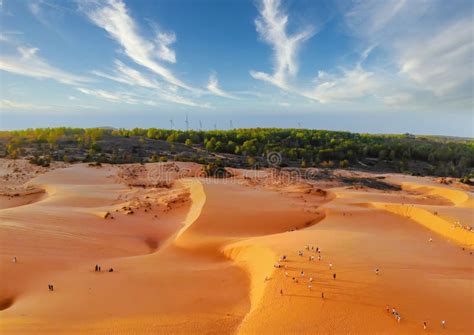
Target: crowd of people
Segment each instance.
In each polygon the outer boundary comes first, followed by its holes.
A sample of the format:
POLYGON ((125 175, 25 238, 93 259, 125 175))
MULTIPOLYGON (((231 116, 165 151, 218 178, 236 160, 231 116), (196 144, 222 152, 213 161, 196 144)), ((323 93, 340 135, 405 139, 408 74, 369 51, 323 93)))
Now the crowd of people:
MULTIPOLYGON (((318 256, 318 260, 321 261, 322 259, 321 252, 321 248, 317 247, 306 245, 304 250, 298 250, 297 253, 298 257, 304 258, 306 253, 314 253, 318 256)), ((273 266, 276 268, 284 268, 285 270, 284 274, 285 278, 291 277, 288 271, 288 267, 286 264, 282 265, 283 262, 289 261, 287 255, 282 255, 279 260, 280 261, 273 266)), ((402 318, 398 310, 394 307, 390 308, 387 304, 386 309, 387 313, 391 313, 391 314, 398 323, 401 323, 402 318)), ((304 282, 306 275, 305 271, 302 269, 299 273, 299 278, 296 276, 291 276, 292 282, 298 284, 300 280, 304 282)), ((314 274, 308 277, 307 282, 307 286, 310 291, 312 290, 314 282, 314 274)), ((309 262, 313 262, 315 259, 315 255, 311 254, 307 257, 309 262)), ((374 270, 375 275, 380 275, 380 270, 377 266, 374 270)), ((333 263, 329 261, 328 266, 330 272, 333 268, 333 263)), ((446 321, 442 319, 441 324, 442 328, 446 328, 446 321)), ((323 301, 326 297, 324 291, 321 291, 321 298, 323 301)), ((427 330, 428 325, 425 320, 423 323, 423 329, 427 330)), ((335 281, 337 277, 335 272, 332 273, 332 277, 335 281)), ((283 296, 283 290, 284 289, 280 288, 280 295, 283 296)), ((269 277, 265 277, 265 281, 267 281, 269 277)))

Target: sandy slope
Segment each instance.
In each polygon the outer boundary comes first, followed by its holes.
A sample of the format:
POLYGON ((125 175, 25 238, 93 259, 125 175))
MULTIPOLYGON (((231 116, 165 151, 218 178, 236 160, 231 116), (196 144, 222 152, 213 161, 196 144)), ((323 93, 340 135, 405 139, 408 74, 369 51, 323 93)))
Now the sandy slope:
POLYGON ((30 180, 27 185, 44 190, 47 194, 34 201, 24 201, 0 210, 0 328, 2 334, 60 333, 77 334, 360 334, 417 334, 422 332, 422 321, 428 322, 429 334, 471 334, 474 330, 471 318, 474 308, 472 255, 460 246, 472 247, 472 234, 461 228, 451 229, 454 221, 472 225, 472 195, 467 191, 439 186, 422 178, 388 177, 404 186, 404 191, 392 192, 335 188, 324 194, 305 184, 280 185, 247 178, 265 178, 265 172, 254 175, 241 171, 233 182, 191 178, 179 179, 163 188, 146 183, 166 177, 167 181, 196 174, 197 165, 176 164, 93 168, 81 165, 51 171, 30 180), (385 309, 387 304, 396 308, 403 317, 400 325, 385 309), (322 248, 322 260, 318 261, 316 252, 304 250, 306 245, 322 248), (289 257, 279 270, 273 266, 283 254, 289 257), (101 274, 94 271, 94 264, 103 265, 101 274), (441 329, 440 320, 447 320, 447 329, 441 329), (54 293, 47 290, 48 283, 54 283, 54 293), (315 279, 310 290, 308 280, 310 276, 315 279), (298 250, 305 252, 303 258, 297 255, 298 250), (402 208, 411 207, 410 215, 402 208), (313 262, 307 258, 312 255, 317 257, 313 262), (104 272, 112 266, 115 272, 104 272))

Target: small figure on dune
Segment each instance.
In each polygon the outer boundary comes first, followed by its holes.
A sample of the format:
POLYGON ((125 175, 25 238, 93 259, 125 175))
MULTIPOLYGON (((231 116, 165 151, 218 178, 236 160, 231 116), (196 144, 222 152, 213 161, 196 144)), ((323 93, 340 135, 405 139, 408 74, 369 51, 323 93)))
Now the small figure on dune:
POLYGON ((12 259, 13 264, 14 263, 17 263, 17 259, 15 255, 12 259))
POLYGON ((313 281, 313 277, 310 277, 309 280, 310 283, 314 282, 313 281))
POLYGON ((442 328, 445 328, 445 320, 442 320, 441 323, 442 328))
POLYGON ((332 263, 329 263, 329 269, 332 269, 332 265, 333 267, 332 263))
POLYGON ((301 277, 304 277, 305 273, 304 275, 304 271, 301 271, 300 273, 301 277))
POLYGON ((321 261, 322 259, 322 258, 319 254, 318 256, 318 261, 321 261))
POLYGON ((99 271, 99 267, 96 263, 95 268, 95 272, 98 272, 99 271))
POLYGON ((379 273, 379 269, 377 267, 375 270, 376 275, 380 274, 379 273))
POLYGON ((114 271, 113 268, 111 268, 107 271, 109 272, 113 272, 114 271))
POLYGON ((336 279, 336 273, 333 274, 333 279, 336 279))
POLYGON ((281 288, 280 291, 280 295, 283 295, 283 292, 281 288))
POLYGON ((309 283, 308 288, 311 292, 312 287, 311 283, 310 285, 309 283))
POLYGON ((433 242, 433 239, 431 238, 430 237, 429 242, 433 242))
POLYGON ((285 272, 285 277, 288 277, 288 272, 285 272))
POLYGON ((49 291, 54 291, 54 286, 52 284, 48 284, 48 287, 49 291))
POLYGON ((321 292, 321 298, 324 299, 325 297, 324 296, 324 292, 321 292))
POLYGON ((303 256, 303 251, 298 251, 298 255, 301 256, 303 256))
POLYGON ((426 330, 427 328, 427 323, 425 322, 423 322, 423 329, 426 330))

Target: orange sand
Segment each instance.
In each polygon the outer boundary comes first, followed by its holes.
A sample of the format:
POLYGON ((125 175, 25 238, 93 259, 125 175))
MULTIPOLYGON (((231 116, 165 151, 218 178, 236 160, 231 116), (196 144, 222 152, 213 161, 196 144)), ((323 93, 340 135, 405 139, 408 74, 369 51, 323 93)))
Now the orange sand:
POLYGON ((40 173, 16 184, 45 191, 33 199, 31 194, 21 194, 10 204, 1 206, 0 217, 0 333, 5 334, 415 334, 423 333, 422 322, 428 322, 428 334, 470 334, 474 332, 472 317, 474 310, 472 233, 451 226, 455 222, 472 225, 472 192, 438 185, 428 179, 391 175, 388 179, 401 184, 404 190, 387 192, 336 187, 327 189, 328 195, 312 191, 315 186, 304 184, 269 184, 264 171, 254 174, 240 171, 236 179, 223 181, 189 178, 199 168, 193 164, 176 163, 180 173, 168 164, 164 170, 159 164, 93 167, 81 164, 40 173), (172 178, 174 182, 165 187, 149 185, 145 187, 147 176, 172 178), (385 309, 386 305, 396 308, 402 318, 399 324, 385 309), (274 268, 281 255, 287 255, 286 268, 274 268), (313 250, 305 250, 306 245, 322 248, 321 262, 313 250), (93 271, 96 264, 103 266, 100 273, 93 271), (313 277, 312 289, 308 288, 308 277, 313 277), (49 283, 54 284, 54 292, 47 291, 49 283), (441 328, 440 321, 446 319, 446 329, 441 328), (309 262, 310 254, 317 258, 309 262))

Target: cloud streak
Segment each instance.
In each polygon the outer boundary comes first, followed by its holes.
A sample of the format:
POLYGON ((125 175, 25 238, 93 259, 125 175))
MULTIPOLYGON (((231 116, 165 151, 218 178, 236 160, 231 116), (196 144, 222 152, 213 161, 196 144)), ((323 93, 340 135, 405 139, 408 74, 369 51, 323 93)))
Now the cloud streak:
POLYGON ((38 56, 38 48, 21 47, 17 47, 17 54, 12 56, 0 56, 0 70, 20 75, 42 79, 51 79, 64 84, 75 85, 82 83, 90 82, 91 79, 75 75, 57 68, 51 65, 45 60, 38 56))
POLYGON ((96 75, 107 79, 126 84, 132 86, 138 86, 153 89, 160 89, 161 85, 153 79, 149 78, 138 71, 126 65, 122 62, 116 59, 115 64, 115 69, 113 74, 109 74, 99 71, 92 71, 92 73, 96 75))
POLYGON ((170 70, 159 63, 158 60, 162 60, 174 63, 176 60, 174 51, 169 47, 175 40, 174 35, 158 33, 155 43, 146 39, 139 34, 137 26, 135 22, 129 14, 125 4, 119 0, 109 0, 104 3, 82 6, 83 9, 91 21, 99 27, 105 30, 113 40, 115 40, 122 48, 124 53, 132 60, 136 63, 150 70, 158 75, 164 80, 169 83, 188 90, 194 89, 176 77, 170 70))
POLYGON ((474 68, 474 44, 472 24, 472 12, 465 11, 463 6, 446 6, 445 2, 436 0, 430 1, 416 0, 412 1, 400 0, 390 0, 385 1, 369 0, 362 2, 357 2, 343 15, 351 33, 358 38, 361 44, 375 44, 386 53, 382 61, 386 64, 393 64, 398 68, 398 73, 387 74, 382 71, 376 74, 391 84, 385 86, 383 101, 390 106, 412 106, 415 102, 436 107, 459 103, 466 106, 466 101, 471 100, 471 108, 474 73, 470 69, 474 68), (390 87, 396 87, 396 92, 390 92, 390 87))
POLYGON ((430 90, 439 96, 446 95, 473 79, 474 57, 474 44, 472 22, 469 18, 449 24, 432 35, 420 37, 406 42, 402 45, 398 45, 399 51, 399 57, 398 61, 401 72, 418 84, 430 90))
POLYGON ((375 77, 374 73, 366 71, 358 64, 354 69, 343 69, 341 75, 337 76, 331 75, 325 72, 320 71, 316 79, 317 85, 313 90, 304 93, 303 95, 311 99, 317 100, 322 103, 341 102, 353 102, 354 100, 362 98, 372 94, 380 87, 380 84, 375 77))
POLYGON ((272 47, 273 51, 274 65, 274 72, 271 74, 255 71, 250 72, 251 76, 256 79, 266 81, 280 88, 285 90, 289 89, 288 79, 295 76, 298 72, 297 53, 302 43, 314 35, 314 28, 308 27, 292 35, 287 34, 288 15, 281 10, 279 0, 263 0, 259 9, 260 15, 255 21, 256 28, 261 39, 272 47))
POLYGON ((210 75, 209 80, 207 87, 208 91, 213 94, 217 96, 224 97, 224 98, 237 99, 235 96, 221 89, 218 82, 217 75, 214 73, 210 75))
POLYGON ((83 94, 92 96, 101 99, 111 102, 116 103, 138 104, 138 100, 132 97, 128 94, 117 92, 112 92, 99 89, 92 89, 80 87, 76 89, 83 94))
POLYGON ((24 103, 3 99, 1 100, 0 101, 0 109, 11 110, 44 110, 50 108, 50 106, 43 106, 35 104, 24 103))

